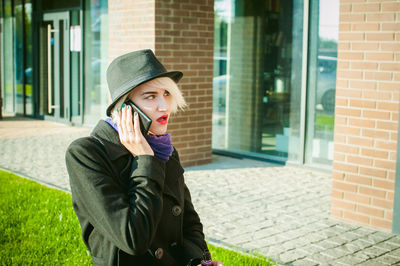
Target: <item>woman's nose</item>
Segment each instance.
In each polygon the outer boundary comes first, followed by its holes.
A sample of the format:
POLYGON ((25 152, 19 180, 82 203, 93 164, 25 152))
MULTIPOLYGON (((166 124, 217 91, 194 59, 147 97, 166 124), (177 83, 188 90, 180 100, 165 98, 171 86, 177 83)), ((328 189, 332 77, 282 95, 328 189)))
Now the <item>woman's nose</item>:
POLYGON ((165 98, 164 97, 160 97, 159 99, 158 106, 159 111, 167 111, 168 109, 168 104, 165 98))

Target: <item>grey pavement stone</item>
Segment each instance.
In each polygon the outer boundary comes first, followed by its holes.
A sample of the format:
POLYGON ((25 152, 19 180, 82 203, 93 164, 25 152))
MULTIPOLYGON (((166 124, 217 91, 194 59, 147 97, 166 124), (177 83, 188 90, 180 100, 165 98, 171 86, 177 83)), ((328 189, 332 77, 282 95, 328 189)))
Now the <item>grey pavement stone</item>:
POLYGON ((333 261, 332 262, 333 265, 354 265, 362 263, 366 261, 366 259, 351 255, 346 255, 348 256, 345 256, 333 261))
POLYGON ((391 243, 392 242, 386 241, 384 242, 383 242, 373 245, 376 247, 389 251, 395 250, 399 248, 399 245, 391 243))
POLYGON ((280 258, 281 262, 286 263, 291 263, 295 261, 306 257, 307 253, 301 250, 297 249, 289 251, 288 251, 284 253, 280 254, 280 258))
POLYGON ((400 258, 396 256, 392 256, 389 254, 385 254, 385 255, 378 257, 374 260, 377 261, 379 263, 386 265, 400 265, 400 258))
POLYGON ((318 262, 316 262, 308 258, 304 258, 302 259, 297 260, 293 262, 292 261, 292 265, 297 266, 309 266, 318 265, 318 262))
POLYGON ((389 255, 394 256, 400 258, 400 248, 396 248, 398 249, 393 250, 388 253, 389 255))
POLYGON ((346 256, 351 254, 354 253, 350 251, 350 250, 343 246, 339 246, 334 248, 325 250, 320 252, 320 253, 331 257, 334 259, 338 259, 338 258, 346 256))

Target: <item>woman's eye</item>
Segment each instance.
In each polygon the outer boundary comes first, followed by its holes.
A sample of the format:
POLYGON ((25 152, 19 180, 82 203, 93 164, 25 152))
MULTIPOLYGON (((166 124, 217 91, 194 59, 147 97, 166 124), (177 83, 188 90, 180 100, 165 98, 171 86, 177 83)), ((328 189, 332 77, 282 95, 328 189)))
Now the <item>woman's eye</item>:
POLYGON ((164 95, 167 96, 169 96, 171 94, 167 91, 165 91, 164 95))
POLYGON ((150 100, 155 98, 154 95, 151 95, 147 97, 144 99, 149 99, 150 100))

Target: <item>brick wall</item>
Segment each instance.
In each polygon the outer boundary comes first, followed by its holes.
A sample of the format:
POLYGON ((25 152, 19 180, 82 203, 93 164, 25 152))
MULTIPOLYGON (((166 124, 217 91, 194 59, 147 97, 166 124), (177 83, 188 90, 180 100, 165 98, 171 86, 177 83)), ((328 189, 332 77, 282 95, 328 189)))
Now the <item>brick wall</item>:
POLYGON ((108 33, 109 37, 108 48, 108 57, 110 62, 118 56, 135 50, 146 49, 155 49, 155 0, 108 0, 108 33))
POLYGON ((184 166, 203 164, 211 161, 212 82, 213 74, 213 42, 214 20, 214 5, 212 0, 188 0, 184 1, 162 0, 144 0, 140 1, 122 0, 109 0, 109 61, 120 55, 135 50, 147 48, 152 49, 168 70, 179 70, 183 72, 184 76, 179 85, 189 106, 185 112, 181 112, 172 117, 169 128, 175 146, 180 154, 181 161, 184 166))
POLYGON ((400 81, 400 2, 394 1, 340 0, 340 18, 336 97, 333 177, 331 214, 336 217, 362 224, 391 231, 392 225, 394 188, 396 164, 396 158, 400 81))
POLYGON ((156 35, 155 42, 155 54, 169 70, 180 70, 185 74, 179 85, 189 106, 186 111, 180 112, 172 118, 169 128, 175 146, 180 154, 180 158, 184 166, 203 164, 211 161, 212 112, 212 94, 213 60, 214 5, 212 0, 188 0, 184 1, 160 0, 156 1, 155 20, 156 35))

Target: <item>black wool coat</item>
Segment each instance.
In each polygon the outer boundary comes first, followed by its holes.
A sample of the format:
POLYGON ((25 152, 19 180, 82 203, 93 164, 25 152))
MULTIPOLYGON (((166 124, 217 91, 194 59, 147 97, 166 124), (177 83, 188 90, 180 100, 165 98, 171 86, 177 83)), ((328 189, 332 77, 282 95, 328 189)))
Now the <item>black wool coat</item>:
POLYGON ((71 143, 66 153, 66 162, 71 186, 73 206, 81 225, 83 240, 91 254, 94 265, 190 265, 190 261, 197 263, 207 246, 204 239, 203 228, 198 215, 193 206, 188 188, 185 184, 183 175, 184 171, 180 163, 178 153, 174 151, 168 162, 164 163, 156 157, 147 155, 133 156, 119 141, 118 133, 105 121, 101 120, 94 129, 89 137, 80 138, 71 143))

